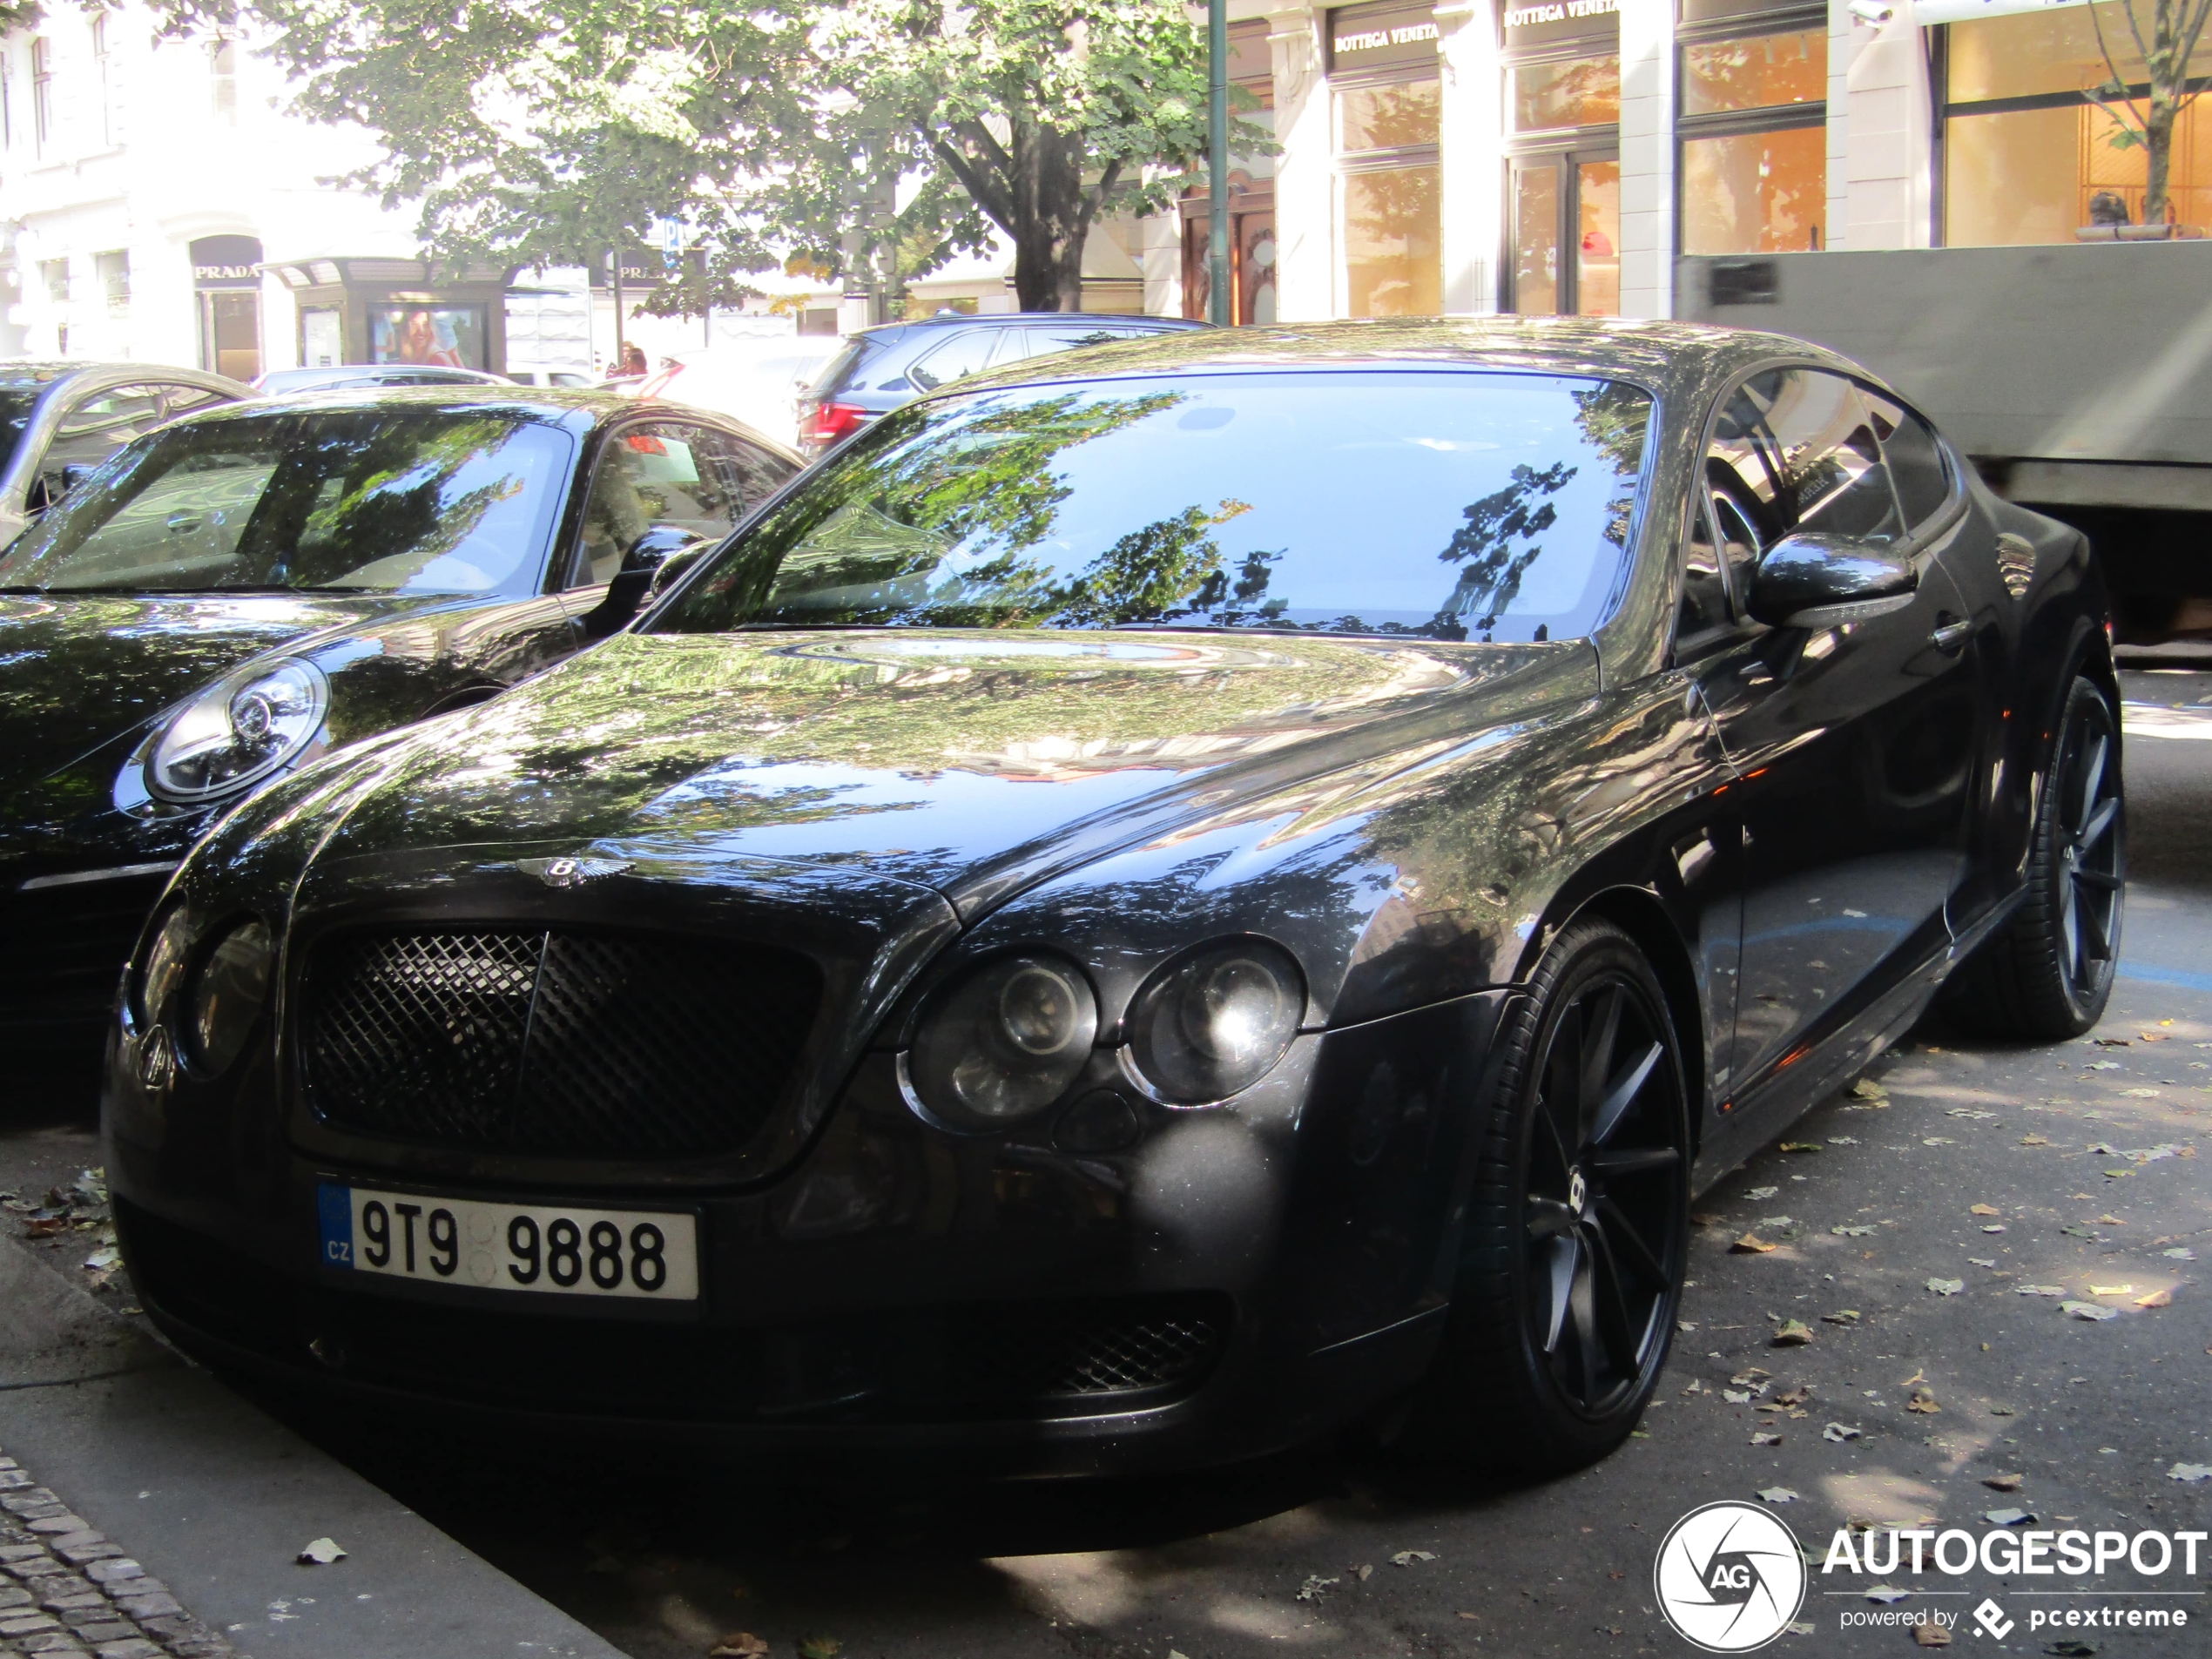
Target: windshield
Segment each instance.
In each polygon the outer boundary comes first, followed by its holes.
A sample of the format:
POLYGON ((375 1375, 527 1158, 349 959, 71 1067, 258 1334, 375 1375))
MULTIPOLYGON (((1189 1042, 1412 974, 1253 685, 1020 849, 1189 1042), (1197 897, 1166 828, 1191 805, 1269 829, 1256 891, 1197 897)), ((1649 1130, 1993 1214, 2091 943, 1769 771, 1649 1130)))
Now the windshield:
POLYGON ((813 625, 1090 628, 1140 625, 1264 628, 1497 641, 1561 639, 1588 634, 1607 614, 1622 581, 1651 401, 1643 391, 1610 381, 1531 374, 1400 369, 1211 374, 1017 387, 907 407, 887 416, 770 510, 648 624, 654 632, 813 625))
POLYGON ((166 428, 126 447, 0 556, 0 587, 52 590, 352 590, 401 593, 517 594, 536 591, 574 445, 569 435, 546 426, 482 410, 389 406, 225 419, 166 428))

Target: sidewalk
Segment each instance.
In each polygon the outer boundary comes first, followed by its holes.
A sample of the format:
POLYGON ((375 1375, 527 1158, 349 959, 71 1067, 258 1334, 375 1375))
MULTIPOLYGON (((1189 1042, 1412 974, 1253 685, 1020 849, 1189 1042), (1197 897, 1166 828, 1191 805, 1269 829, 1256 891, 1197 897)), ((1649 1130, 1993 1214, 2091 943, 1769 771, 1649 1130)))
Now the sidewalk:
POLYGON ((504 1653, 547 1659, 622 1659, 619 1651, 184 1360, 17 1243, 0 1240, 0 1653, 98 1655, 98 1659, 211 1659, 239 1652, 265 1659, 480 1659, 504 1653), (301 1565, 296 1558, 311 1541, 327 1536, 347 1553, 331 1565, 301 1565))

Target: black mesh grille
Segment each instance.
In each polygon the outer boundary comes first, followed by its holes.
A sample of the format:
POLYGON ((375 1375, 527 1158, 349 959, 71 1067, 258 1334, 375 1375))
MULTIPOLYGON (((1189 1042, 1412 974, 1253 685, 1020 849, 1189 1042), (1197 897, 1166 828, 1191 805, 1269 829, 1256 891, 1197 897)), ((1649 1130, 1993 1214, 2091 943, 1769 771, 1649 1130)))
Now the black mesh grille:
POLYGON ((462 1149, 582 1156, 714 1153, 736 1149, 759 1128, 796 1062, 820 995, 819 970, 796 954, 717 942, 559 934, 460 931, 339 934, 317 946, 306 981, 302 1052, 313 1106, 330 1123, 380 1136, 462 1149))
POLYGON ((1204 1318, 1166 1318, 1148 1319, 1102 1319, 1080 1332, 1063 1352, 1045 1393, 1067 1395, 1155 1388, 1174 1385, 1196 1371, 1209 1359, 1219 1332, 1204 1318))

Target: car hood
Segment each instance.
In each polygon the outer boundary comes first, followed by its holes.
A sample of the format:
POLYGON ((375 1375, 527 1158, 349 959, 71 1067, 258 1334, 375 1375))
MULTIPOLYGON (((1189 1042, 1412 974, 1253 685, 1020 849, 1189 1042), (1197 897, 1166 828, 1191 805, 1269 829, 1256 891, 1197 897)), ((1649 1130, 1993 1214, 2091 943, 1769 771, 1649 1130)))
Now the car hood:
POLYGON ((343 814, 324 839, 318 861, 332 862, 468 846, 539 844, 686 865, 738 859, 850 867, 935 888, 969 917, 1045 876, 1308 777, 1467 738, 1534 706, 1596 692, 1596 656, 1585 641, 1514 646, 1208 633, 854 631, 718 636, 622 635, 485 705, 442 720, 354 762, 361 769, 326 796, 343 814))
POLYGON ((43 777, 132 730, 247 658, 299 638, 442 602, 439 597, 392 596, 53 594, 0 596, 0 786, 43 777))

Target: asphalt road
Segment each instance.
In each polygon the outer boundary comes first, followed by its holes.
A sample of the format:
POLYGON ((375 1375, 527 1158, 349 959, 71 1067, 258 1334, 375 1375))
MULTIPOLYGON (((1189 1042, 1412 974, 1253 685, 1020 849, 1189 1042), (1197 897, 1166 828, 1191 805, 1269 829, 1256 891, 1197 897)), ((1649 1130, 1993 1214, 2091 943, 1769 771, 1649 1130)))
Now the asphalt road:
MULTIPOLYGON (((1697 1504, 1789 1491, 1770 1503, 1817 1559, 1852 1521, 1987 1533, 1990 1510, 2025 1509, 2042 1528, 2212 1530, 2212 1482, 2171 1479, 2175 1464, 2212 1464, 2212 672, 2131 672, 2128 758, 2132 867, 2121 981, 2094 1039, 2050 1049, 1992 1048, 1928 1025, 1876 1068, 1877 1097, 1831 1100, 1750 1163, 1702 1200, 1683 1333, 1640 1434, 1601 1467, 1554 1483, 1515 1484, 1390 1460, 1312 1453, 1169 1481, 982 1487, 885 1475, 800 1485, 728 1468, 639 1467, 563 1446, 523 1462, 295 1413, 290 1420, 395 1495, 637 1659, 694 1659, 738 1630, 808 1658, 1184 1656, 1690 1653, 1656 1615, 1651 1572, 1661 1536, 1697 1504), (1804 1346, 1770 1345, 1788 1320, 1813 1333, 1804 1346)), ((2094 1579, 1813 1573, 1800 1624, 1775 1650, 1811 1655, 1903 1652, 1910 1629, 1844 1623, 1866 1613, 1940 1614, 1975 1652, 2205 1653, 2205 1577, 2141 1576, 2122 1564, 2094 1579), (2161 1608, 2190 1613, 2190 1629, 2032 1630, 2035 1612, 2161 1608), (2010 1622, 2002 1638, 1976 1629, 1970 1610, 1990 1596, 2010 1622), (1892 1604, 1866 1599, 1878 1575, 1915 1593, 1892 1604)), ((0 1150, 0 1186, 30 1186, 92 1159, 78 1108, 22 1103, 0 1150)))

